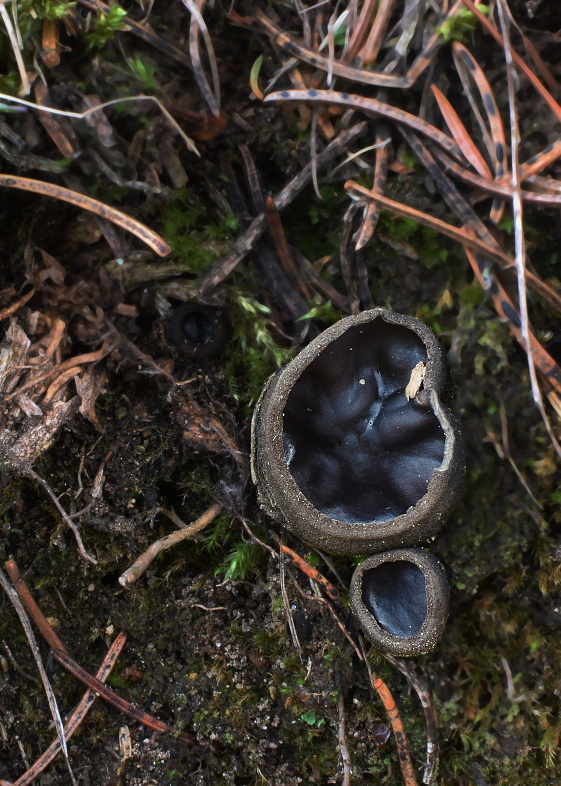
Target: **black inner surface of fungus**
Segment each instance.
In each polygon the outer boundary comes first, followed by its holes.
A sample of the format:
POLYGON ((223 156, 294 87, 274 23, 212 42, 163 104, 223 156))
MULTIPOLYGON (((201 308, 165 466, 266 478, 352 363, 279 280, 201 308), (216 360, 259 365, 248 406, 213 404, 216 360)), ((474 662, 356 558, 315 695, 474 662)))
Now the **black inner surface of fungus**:
POLYGON ((364 572, 362 579, 362 597, 363 603, 383 629, 394 635, 406 638, 416 635, 425 621, 427 613, 426 580, 423 572, 416 564, 406 561, 396 561, 381 564, 364 572))
POLYGON ((230 326, 222 309, 193 302, 184 303, 175 309, 169 321, 168 328, 168 334, 170 339, 184 355, 196 360, 201 360, 213 357, 220 353, 231 336, 230 326))
POLYGON ((192 312, 185 316, 181 324, 181 332, 186 340, 194 344, 203 344, 210 340, 213 336, 214 330, 211 320, 204 314, 200 312, 192 312))
POLYGON ((284 411, 283 437, 285 454, 289 470, 301 491, 316 509, 336 520, 355 523, 382 522, 403 514, 424 496, 433 472, 443 461, 445 436, 437 418, 428 404, 406 398, 405 393, 412 371, 419 361, 427 362, 426 348, 420 337, 410 329, 378 319, 354 326, 332 342, 306 368, 291 390, 284 411))

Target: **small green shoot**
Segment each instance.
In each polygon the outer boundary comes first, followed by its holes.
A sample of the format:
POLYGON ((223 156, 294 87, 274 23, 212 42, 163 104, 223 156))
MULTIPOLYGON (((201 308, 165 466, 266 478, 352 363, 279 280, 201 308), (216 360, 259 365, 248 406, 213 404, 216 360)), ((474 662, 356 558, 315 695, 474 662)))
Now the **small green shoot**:
POLYGON ((63 0, 24 0, 18 4, 18 19, 21 20, 22 16, 28 14, 33 18, 55 20, 60 20, 64 18, 72 8, 76 6, 77 2, 66 2, 63 0))
POLYGON ((134 57, 127 58, 127 62, 135 78, 141 82, 143 91, 147 92, 156 90, 158 86, 155 77, 156 70, 154 64, 150 61, 137 54, 134 57))
MULTIPOLYGON (((464 42, 468 34, 473 32, 477 28, 478 21, 474 14, 467 8, 462 8, 456 15, 448 17, 436 30, 443 37, 446 42, 453 40, 464 42)), ((487 16, 489 13, 489 7, 482 4, 476 4, 476 8, 483 14, 487 16)))
POLYGON ((250 86, 252 91, 259 99, 263 99, 263 93, 260 88, 258 81, 259 75, 263 62, 263 57, 261 54, 256 60, 253 65, 250 72, 250 86))
POLYGON ((255 403, 261 392, 264 383, 271 374, 291 359, 294 353, 293 348, 280 347, 275 341, 269 328, 267 318, 270 312, 269 308, 258 301, 247 296, 238 290, 233 290, 230 297, 229 317, 233 328, 233 346, 236 346, 224 371, 224 375, 232 398, 244 407, 244 414, 249 416, 255 403))
POLYGON ((326 301, 316 306, 313 306, 307 313, 299 317, 297 321, 316 320, 327 320, 329 324, 331 324, 339 319, 340 319, 340 314, 335 311, 331 302, 330 301, 326 301))
POLYGON ((215 575, 223 575, 225 581, 229 581, 244 580, 256 570, 262 555, 262 551, 258 546, 251 542, 239 542, 232 551, 221 564, 215 569, 215 575))
POLYGON ((117 5, 113 5, 110 9, 107 14, 101 13, 96 19, 94 25, 94 29, 87 37, 87 44, 88 48, 101 48, 114 37, 114 34, 123 28, 127 14, 126 10, 117 5))
POLYGON ((300 720, 313 727, 320 728, 325 722, 325 718, 319 718, 315 710, 306 711, 300 715, 300 720))

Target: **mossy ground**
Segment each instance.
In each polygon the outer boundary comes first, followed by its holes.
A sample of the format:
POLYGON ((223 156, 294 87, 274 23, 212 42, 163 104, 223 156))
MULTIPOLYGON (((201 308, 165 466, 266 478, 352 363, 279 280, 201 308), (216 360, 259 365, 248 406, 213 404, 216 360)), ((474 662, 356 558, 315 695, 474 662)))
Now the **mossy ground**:
MULTIPOLYGON (((5 475, 0 491, 0 558, 15 557, 41 607, 74 657, 94 673, 115 633, 123 629, 129 638, 109 683, 126 698, 181 730, 192 731, 211 744, 192 748, 138 726, 98 701, 69 745, 70 761, 80 784, 141 786, 155 784, 283 786, 341 783, 337 696, 343 692, 347 739, 353 765, 352 784, 402 784, 393 741, 384 742, 385 712, 369 687, 368 675, 323 604, 301 596, 293 580, 312 594, 303 577, 289 570, 285 581, 303 651, 296 653, 287 628, 277 563, 265 550, 245 546, 240 514, 266 539, 265 522, 232 454, 199 450, 185 437, 180 413, 186 399, 171 397, 169 382, 122 357, 108 360, 105 391, 96 404, 101 430, 77 416, 35 465, 68 509, 82 506, 102 461, 110 450, 102 496, 79 525, 87 547, 99 561, 95 567, 80 559, 73 537, 39 487, 28 479, 5 475), (122 589, 117 578, 152 541, 173 530, 167 518, 151 515, 156 506, 172 510, 189 523, 218 498, 226 510, 200 536, 161 555, 132 588, 122 589), (134 746, 128 759, 119 754, 118 735, 122 725, 129 725, 134 746)), ((365 253, 374 303, 420 317, 435 329, 447 350, 466 450, 467 470, 465 498, 432 547, 446 565, 452 589, 451 618, 439 647, 417 662, 437 704, 441 741, 439 786, 540 786, 561 781, 557 751, 560 732, 561 524, 558 462, 531 396, 525 357, 474 281, 461 251, 437 236, 384 213, 378 230, 394 245, 377 241, 365 253), (394 250, 398 241, 416 249, 416 261, 394 250)), ((247 61, 234 66, 240 86, 227 100, 231 108, 251 109, 256 120, 243 133, 238 125, 203 147, 203 160, 191 163, 190 180, 180 191, 142 203, 106 186, 103 197, 128 206, 165 235, 189 281, 205 272, 237 234, 232 216, 218 218, 204 184, 219 183, 218 154, 235 155, 238 142, 250 144, 266 190, 274 191, 294 169, 289 154, 295 143, 295 128, 277 111, 247 102, 247 76, 260 46, 251 39, 247 61)), ((249 447, 249 417, 264 380, 294 351, 269 331, 267 315, 259 305, 261 286, 249 261, 219 291, 234 329, 232 342, 220 358, 199 365, 184 358, 168 343, 161 320, 150 312, 143 321, 121 319, 118 326, 137 347, 189 383, 188 392, 207 412, 218 412, 246 458, 249 447)), ((0 601, 0 777, 13 782, 53 739, 49 710, 18 620, 5 598, 0 601)), ((60 243, 76 214, 43 202, 36 221, 37 202, 0 193, 0 211, 14 231, 8 238, 1 290, 23 283, 22 249, 32 221, 35 241, 77 275, 91 276, 110 255, 96 247, 60 243)), ((345 195, 338 183, 323 186, 324 202, 307 189, 283 216, 291 242, 312 258, 336 253, 345 195)), ((402 675, 371 651, 371 666, 388 683, 396 698, 419 772, 424 760, 425 730, 422 709, 402 675)), ((559 225, 553 212, 526 211, 531 257, 544 278, 558 275, 559 225)), ((100 89, 100 75, 118 71, 120 52, 110 41, 90 76, 88 62, 73 54, 82 89, 100 89)), ((63 714, 77 702, 83 688, 49 660, 49 671, 63 714)), ((442 208, 417 172, 392 197, 429 202, 436 216, 442 208)), ((560 319, 537 299, 531 306, 534 323, 542 339, 560 330, 560 319)), ((238 50, 241 33, 217 22, 224 62, 238 50)), ((44 786, 71 782, 60 759, 39 780, 44 786)), ((332 559, 346 587, 353 568, 351 559, 332 559)), ((326 268, 336 286, 343 287, 335 261, 326 268)), ((329 325, 339 314, 325 309, 317 325, 329 325)), ((289 539, 290 545, 306 556, 307 546, 289 539)), ((321 559, 318 568, 336 580, 321 559)))

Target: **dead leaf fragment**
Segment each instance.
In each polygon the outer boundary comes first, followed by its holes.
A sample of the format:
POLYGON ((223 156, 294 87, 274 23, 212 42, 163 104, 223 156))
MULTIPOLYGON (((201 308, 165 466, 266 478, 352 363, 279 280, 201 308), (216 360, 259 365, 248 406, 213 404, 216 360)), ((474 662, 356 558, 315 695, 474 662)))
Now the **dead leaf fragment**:
POLYGON ((406 387, 405 394, 406 399, 409 400, 416 396, 422 386, 426 368, 423 362, 420 360, 412 370, 409 382, 406 387))

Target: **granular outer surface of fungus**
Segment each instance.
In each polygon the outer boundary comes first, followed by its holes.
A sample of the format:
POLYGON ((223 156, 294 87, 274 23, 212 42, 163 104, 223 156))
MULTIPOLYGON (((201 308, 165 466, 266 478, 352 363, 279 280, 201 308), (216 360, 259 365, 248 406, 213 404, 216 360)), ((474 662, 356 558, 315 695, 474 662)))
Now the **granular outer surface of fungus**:
POLYGON ((314 339, 286 368, 269 379, 254 414, 252 430, 252 471, 262 508, 311 545, 340 554, 374 553, 393 548, 419 544, 437 533, 459 499, 463 483, 463 451, 457 422, 440 398, 448 375, 442 350, 433 332, 418 320, 378 308, 341 320, 314 339))

